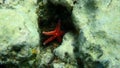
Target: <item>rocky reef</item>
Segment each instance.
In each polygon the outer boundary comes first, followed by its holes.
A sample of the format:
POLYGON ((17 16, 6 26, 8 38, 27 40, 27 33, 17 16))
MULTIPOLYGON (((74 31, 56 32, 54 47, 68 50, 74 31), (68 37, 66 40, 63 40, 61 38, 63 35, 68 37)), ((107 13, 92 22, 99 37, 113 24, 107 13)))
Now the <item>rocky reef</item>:
POLYGON ((118 55, 120 50, 120 18, 119 20, 120 14, 120 4, 119 6, 120 1, 118 0, 1 0, 0 3, 0 67, 5 68, 120 68, 120 55, 118 55), (65 32, 62 38, 62 42, 59 42, 55 40, 52 41, 48 44, 43 46, 43 42, 49 37, 43 35, 42 32, 45 31, 49 31, 54 29, 59 19, 61 20, 61 30, 65 32))
POLYGON ((31 65, 35 61, 36 55, 35 50, 37 50, 37 47, 38 49, 40 39, 38 31, 37 19, 38 17, 36 13, 35 14, 36 10, 35 5, 36 3, 33 1, 26 0, 24 1, 17 1, 11 0, 13 1, 7 0, 5 2, 1 2, 0 7, 0 66, 3 66, 7 68, 10 67, 15 67, 13 68, 21 67, 21 65, 23 65, 25 66, 29 64, 31 65))

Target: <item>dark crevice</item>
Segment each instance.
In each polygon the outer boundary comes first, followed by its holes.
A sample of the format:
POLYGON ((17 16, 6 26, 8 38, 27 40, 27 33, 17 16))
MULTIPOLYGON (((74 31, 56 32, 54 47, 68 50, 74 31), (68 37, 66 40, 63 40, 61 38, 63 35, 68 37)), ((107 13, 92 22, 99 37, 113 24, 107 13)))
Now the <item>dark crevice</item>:
MULTIPOLYGON (((61 30, 65 32, 65 33, 69 31, 75 31, 74 24, 71 22, 73 22, 71 16, 71 14, 72 10, 71 12, 67 10, 67 8, 61 5, 55 5, 49 2, 45 5, 41 6, 39 6, 40 11, 39 12, 39 17, 38 21, 39 27, 41 31, 40 33, 42 34, 40 34, 41 40, 40 42, 44 43, 42 42, 44 41, 48 38, 50 37, 48 36, 46 36, 41 33, 44 31, 49 31, 54 30, 54 27, 55 29, 57 22, 58 24, 58 20, 61 20, 61 30)), ((56 40, 53 42, 57 42, 58 43, 56 40)))
POLYGON ((0 68, 19 68, 18 65, 17 65, 13 63, 8 62, 7 64, 0 64, 0 68))
MULTIPOLYGON (((39 45, 43 45, 39 47, 43 48, 45 51, 46 47, 51 47, 48 45, 53 45, 54 43, 59 45, 60 44, 62 43, 59 43, 55 40, 46 45, 44 45, 42 44, 46 39, 50 37, 51 36, 46 36, 41 33, 44 31, 49 31, 54 30, 54 27, 55 29, 57 22, 58 24, 58 20, 61 20, 61 31, 62 29, 65 33, 68 32, 72 32, 74 37, 75 36, 77 35, 78 36, 79 33, 76 29, 73 23, 73 20, 71 14, 72 16, 72 11, 68 11, 66 7, 61 5, 55 5, 49 2, 47 4, 43 4, 39 6, 39 11, 37 11, 39 16, 38 20, 39 30, 40 28, 40 32, 39 36, 40 34, 40 40, 41 38, 40 42, 41 44, 39 45)), ((77 62, 78 66, 78 68, 84 68, 83 60, 79 59, 81 58, 76 57, 77 62)), ((66 54, 66 58, 70 56, 66 53, 65 56, 66 54)), ((53 48, 50 49, 54 50, 54 48, 54 46, 50 46, 53 47, 53 48)), ((78 1, 75 0, 74 4, 75 3, 78 1)), ((76 38, 75 42, 76 41, 78 37, 76 38)), ((51 63, 53 61, 52 59, 51 63)))

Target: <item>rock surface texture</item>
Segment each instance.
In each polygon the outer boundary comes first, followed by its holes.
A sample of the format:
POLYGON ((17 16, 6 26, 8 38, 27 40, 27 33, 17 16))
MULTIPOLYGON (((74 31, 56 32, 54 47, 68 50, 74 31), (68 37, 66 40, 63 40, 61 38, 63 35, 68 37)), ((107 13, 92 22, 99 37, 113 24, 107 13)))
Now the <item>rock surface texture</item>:
MULTIPOLYGON (((9 66, 13 66, 13 68, 120 68, 120 54, 119 56, 120 48, 120 0, 38 0, 39 3, 37 3, 37 0, 0 0, 0 66, 4 66, 5 65, 9 66), (54 22, 46 19, 50 18, 55 13, 48 11, 52 8, 53 11, 53 6, 57 8, 56 5, 60 5, 59 8, 64 7, 63 6, 67 8, 68 12, 72 13, 71 14, 70 18, 72 19, 72 23, 76 29, 70 30, 64 34, 62 43, 58 47, 58 43, 50 43, 48 47, 40 45, 39 42, 41 38, 39 37, 37 20, 38 16, 37 17, 36 10, 37 6, 39 6, 38 12, 42 12, 38 14, 42 20, 42 25, 50 23, 49 21, 54 22), (51 16, 49 15, 46 14, 50 14, 51 12, 51 16), (49 10, 48 8, 49 6, 50 8, 49 10), (51 6, 52 3, 52 7, 51 6)), ((53 18, 58 17, 59 19, 59 14, 60 12, 62 16, 62 11, 58 11, 58 15, 54 16, 53 17, 53 18)), ((60 16, 63 23, 64 24, 65 17, 60 16)), ((59 10, 60 9, 55 9, 55 11, 59 10)), ((67 22, 68 26, 70 26, 69 22, 68 24, 67 22)))
POLYGON ((13 65, 22 64, 29 64, 29 61, 35 60, 31 59, 35 57, 33 57, 35 52, 34 51, 39 44, 39 37, 37 21, 37 14, 34 12, 36 11, 35 4, 36 4, 34 0, 27 0, 21 1, 15 0, 17 1, 10 0, 12 1, 8 0, 2 0, 5 2, 0 2, 3 4, 0 4, 0 65, 3 64, 8 64, 14 67, 16 67, 13 65))
POLYGON ((71 45, 75 43, 73 42, 75 39, 73 36, 73 34, 69 32, 70 33, 67 33, 64 35, 63 42, 59 47, 54 50, 55 55, 59 57, 61 59, 66 61, 73 62, 74 58, 75 60, 74 52, 73 51, 74 47, 75 46, 71 45))
MULTIPOLYGON (((69 3, 69 6, 70 6, 72 1, 75 3, 73 7, 72 14, 73 24, 74 22, 75 27, 79 32, 79 34, 78 39, 74 40, 78 42, 75 46, 78 51, 75 56, 81 58, 84 64, 84 68, 119 68, 120 66, 120 55, 118 55, 120 51, 120 18, 120 4, 119 6, 120 1, 119 0, 68 0, 52 0, 53 4, 55 1, 56 3, 59 2, 59 4, 63 5, 63 2, 63 1, 69 3)), ((69 7, 65 5, 64 5, 64 6, 69 7)))

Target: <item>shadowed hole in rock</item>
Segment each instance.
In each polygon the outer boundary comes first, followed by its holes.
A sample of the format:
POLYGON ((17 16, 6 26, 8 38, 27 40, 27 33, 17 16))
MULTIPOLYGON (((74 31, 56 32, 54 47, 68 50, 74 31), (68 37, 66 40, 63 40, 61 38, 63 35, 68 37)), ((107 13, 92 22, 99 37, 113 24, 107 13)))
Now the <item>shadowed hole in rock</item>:
MULTIPOLYGON (((69 31, 76 31, 74 27, 74 24, 71 22, 73 22, 71 16, 71 12, 73 11, 68 11, 67 8, 61 5, 55 5, 50 2, 49 2, 46 4, 41 6, 40 4, 39 9, 43 9, 38 12, 39 16, 38 22, 39 26, 39 27, 41 30, 40 35, 41 39, 40 43, 41 41, 42 43, 40 44, 44 46, 42 47, 46 47, 46 45, 43 45, 43 44, 44 41, 50 37, 52 36, 47 36, 42 34, 43 31, 50 31, 54 30, 58 22, 58 20, 62 21, 59 23, 61 23, 61 27, 60 27, 62 31, 66 32, 65 33, 69 31)), ((57 40, 55 40, 47 44, 48 45, 55 43, 59 44, 57 40)))
POLYGON ((19 68, 18 65, 17 65, 13 63, 8 63, 6 64, 0 64, 0 68, 19 68))
MULTIPOLYGON (((49 36, 43 35, 42 32, 45 31, 50 31, 55 29, 56 25, 58 22, 58 20, 61 20, 61 31, 62 29, 65 33, 68 32, 73 32, 74 34, 72 35, 77 34, 78 34, 78 31, 75 29, 72 18, 71 14, 72 16, 72 11, 68 11, 67 8, 61 5, 55 5, 49 2, 46 4, 40 4, 39 6, 39 10, 37 11, 38 13, 38 17, 39 15, 38 21, 39 29, 41 30, 40 33, 40 38, 41 40, 40 41, 42 46, 41 47, 45 48, 50 45, 55 45, 53 44, 55 43, 57 45, 61 44, 56 41, 58 40, 55 40, 51 42, 46 45, 43 45, 43 42, 51 36, 49 36)), ((80 60, 82 59, 76 59, 77 61, 78 67, 83 68, 83 66, 84 66, 82 61, 80 60), (79 65, 80 63, 80 67, 79 65)), ((65 53, 66 58, 69 57, 68 53, 65 53)), ((53 50, 55 49, 50 48, 53 50)), ((52 47, 54 46, 50 46, 52 47)))
POLYGON ((19 45, 13 45, 13 46, 11 50, 16 52, 19 53, 17 52, 21 51, 21 49, 26 45, 22 44, 17 44, 19 45))

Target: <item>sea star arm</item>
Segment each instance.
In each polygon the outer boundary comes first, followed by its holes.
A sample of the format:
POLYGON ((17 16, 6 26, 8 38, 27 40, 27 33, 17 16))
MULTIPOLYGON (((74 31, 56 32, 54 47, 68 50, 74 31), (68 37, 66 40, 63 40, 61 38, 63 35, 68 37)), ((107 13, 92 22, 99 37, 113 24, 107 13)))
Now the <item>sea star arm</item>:
POLYGON ((45 32, 44 30, 42 33, 45 35, 52 35, 56 32, 55 31, 45 32))
POLYGON ((56 38, 56 36, 53 36, 49 38, 42 44, 45 45, 50 42, 56 38))

